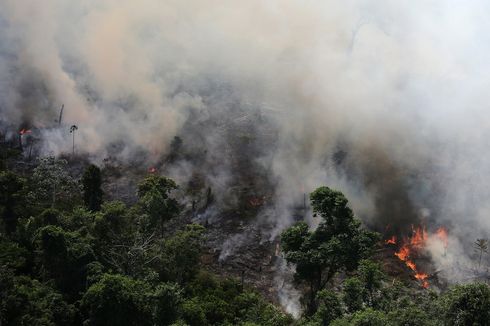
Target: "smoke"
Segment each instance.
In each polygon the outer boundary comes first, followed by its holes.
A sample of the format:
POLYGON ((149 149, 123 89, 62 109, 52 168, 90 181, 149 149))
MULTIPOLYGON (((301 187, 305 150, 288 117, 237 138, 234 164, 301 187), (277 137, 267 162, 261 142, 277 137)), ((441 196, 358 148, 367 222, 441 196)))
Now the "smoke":
POLYGON ((168 152, 174 135, 182 137, 188 152, 194 151, 199 158, 193 169, 182 159, 169 169, 185 181, 198 164, 215 194, 226 193, 228 198, 217 198, 217 203, 234 203, 232 193, 225 191, 238 180, 245 182, 254 171, 265 176, 266 182, 253 181, 252 189, 268 186, 275 190, 264 190, 277 214, 259 214, 275 225, 271 232, 273 237, 294 220, 288 212, 294 203, 302 200, 303 193, 325 184, 345 192, 355 212, 369 225, 381 231, 389 227, 397 233, 407 232, 410 224, 446 225, 458 245, 451 246, 458 254, 466 250, 469 240, 488 237, 489 191, 490 172, 488 94, 490 62, 490 24, 486 16, 490 5, 483 1, 464 2, 439 0, 423 1, 354 0, 342 1, 249 1, 237 3, 226 1, 91 0, 76 3, 64 0, 33 1, 3 0, 0 4, 0 120, 14 126, 27 125, 45 130, 43 150, 59 154, 70 150, 69 124, 78 124, 77 149, 99 158, 115 155, 124 160, 133 159, 143 152, 150 161, 157 161, 168 152), (63 127, 55 128, 61 104, 65 104, 63 127))

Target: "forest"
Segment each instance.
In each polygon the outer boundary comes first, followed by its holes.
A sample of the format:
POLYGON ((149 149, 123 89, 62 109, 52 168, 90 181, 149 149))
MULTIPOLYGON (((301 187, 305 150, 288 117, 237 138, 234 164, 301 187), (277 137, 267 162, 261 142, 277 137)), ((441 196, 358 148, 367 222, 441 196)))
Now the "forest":
POLYGON ((490 1, 407 0, 254 0, 240 1, 218 0, 0 0, 0 325, 147 326, 260 326, 415 326, 490 325, 490 91, 490 1))
POLYGON ((71 163, 62 158, 46 157, 38 159, 31 170, 20 171, 12 158, 20 153, 3 147, 0 177, 0 204, 1 222, 0 245, 0 320, 2 325, 263 325, 271 326, 294 325, 488 325, 490 318, 490 288, 484 282, 452 286, 442 291, 413 285, 415 281, 391 278, 372 254, 381 243, 381 235, 365 228, 349 208, 348 199, 340 192, 324 186, 317 189, 309 195, 314 214, 321 218, 320 224, 313 230, 301 221, 284 230, 280 237, 281 255, 295 268, 294 286, 300 290, 303 309, 300 318, 293 318, 275 302, 270 302, 252 285, 238 278, 217 276, 202 265, 202 245, 207 233, 206 225, 171 223, 181 218, 185 206, 172 195, 180 186, 170 179, 152 172, 140 180, 137 187, 137 202, 130 206, 120 201, 107 201, 103 191, 104 173, 97 165, 86 164, 79 177, 71 175, 67 168, 71 163))

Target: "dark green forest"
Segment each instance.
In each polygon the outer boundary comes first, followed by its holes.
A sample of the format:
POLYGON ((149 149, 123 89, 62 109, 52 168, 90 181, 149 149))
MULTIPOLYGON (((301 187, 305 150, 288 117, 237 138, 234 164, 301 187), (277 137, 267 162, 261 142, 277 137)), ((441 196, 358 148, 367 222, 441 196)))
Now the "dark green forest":
POLYGON ((206 236, 206 226, 195 224, 174 227, 172 222, 182 217, 182 203, 172 195, 180 186, 167 177, 151 174, 139 181, 137 192, 138 201, 131 206, 119 201, 107 201, 102 188, 104 177, 96 165, 88 165, 79 181, 68 173, 66 160, 47 157, 39 160, 31 172, 20 173, 3 162, 0 174, 0 206, 1 222, 0 245, 0 325, 271 325, 490 325, 490 289, 486 284, 478 283, 454 286, 440 293, 432 289, 418 289, 404 281, 389 278, 372 254, 381 236, 364 228, 348 206, 348 201, 343 194, 324 186, 309 195, 314 214, 322 219, 317 229, 311 231, 305 222, 300 222, 285 230, 281 236, 281 251, 288 263, 296 268, 294 284, 302 293, 303 315, 297 321, 276 303, 269 302, 250 284, 244 284, 242 280, 214 275, 201 265, 203 240, 206 236))

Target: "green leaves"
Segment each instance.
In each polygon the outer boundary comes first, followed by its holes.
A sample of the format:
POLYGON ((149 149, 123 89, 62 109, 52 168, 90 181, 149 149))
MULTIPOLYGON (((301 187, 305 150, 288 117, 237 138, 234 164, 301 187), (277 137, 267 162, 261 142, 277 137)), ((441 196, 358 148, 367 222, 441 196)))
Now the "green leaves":
POLYGON ((113 275, 107 274, 102 277, 100 281, 92 285, 87 291, 83 297, 81 303, 81 307, 88 317, 87 321, 89 325, 125 326, 142 325, 151 325, 152 321, 149 289, 149 285, 122 275, 113 275))
POLYGON ((14 232, 17 225, 17 221, 21 216, 24 210, 25 200, 25 179, 19 177, 13 173, 8 171, 2 171, 0 174, 0 213, 7 232, 9 234, 14 232))
POLYGON ((85 205, 90 211, 96 211, 100 210, 102 202, 103 192, 101 188, 102 183, 101 172, 99 168, 92 164, 86 168, 82 178, 83 193, 83 197, 85 205))
POLYGON ((187 282, 194 277, 198 270, 201 253, 202 235, 204 231, 204 227, 194 224, 185 226, 187 227, 183 230, 178 232, 173 236, 162 243, 160 256, 159 269, 162 276, 165 279, 181 283, 187 282))
POLYGON ((150 218, 150 223, 152 227, 158 226, 160 230, 163 236, 163 223, 178 215, 180 208, 177 201, 175 199, 170 197, 170 193, 178 187, 173 180, 165 177, 155 175, 151 175, 143 180, 138 186, 139 205, 141 206, 143 210, 150 218))
POLYGON ((378 237, 375 233, 362 229, 359 221, 355 219, 351 209, 347 205, 347 200, 342 193, 326 187, 320 187, 310 195, 313 211, 323 218, 315 231, 309 231, 306 223, 300 222, 284 231, 281 236, 282 247, 287 261, 296 265, 295 279, 306 283, 309 287, 309 295, 308 306, 310 313, 314 313, 316 309, 316 293, 323 289, 336 273, 342 270, 352 270, 356 268, 360 260, 368 256, 378 237))
POLYGON ((456 286, 450 290, 447 294, 443 296, 444 304, 446 311, 445 318, 447 325, 488 325, 490 318, 490 289, 487 284, 479 283, 456 286))

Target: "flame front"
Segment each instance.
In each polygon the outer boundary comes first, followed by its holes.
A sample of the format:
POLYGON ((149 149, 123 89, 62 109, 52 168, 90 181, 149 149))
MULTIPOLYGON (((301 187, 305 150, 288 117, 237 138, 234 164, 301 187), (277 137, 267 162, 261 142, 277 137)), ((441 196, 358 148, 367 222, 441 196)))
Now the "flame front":
MULTIPOLYGON (((428 274, 419 271, 417 266, 411 258, 413 255, 414 251, 423 249, 427 240, 428 236, 427 232, 424 228, 420 227, 414 228, 412 225, 412 235, 409 239, 405 239, 402 246, 400 248, 394 255, 399 259, 404 262, 406 266, 412 270, 415 274, 415 278, 420 281, 423 288, 428 288, 429 284, 427 280, 428 274)), ((394 239, 396 244, 396 237, 391 238, 384 242, 387 243, 392 243, 391 240, 394 239)))

